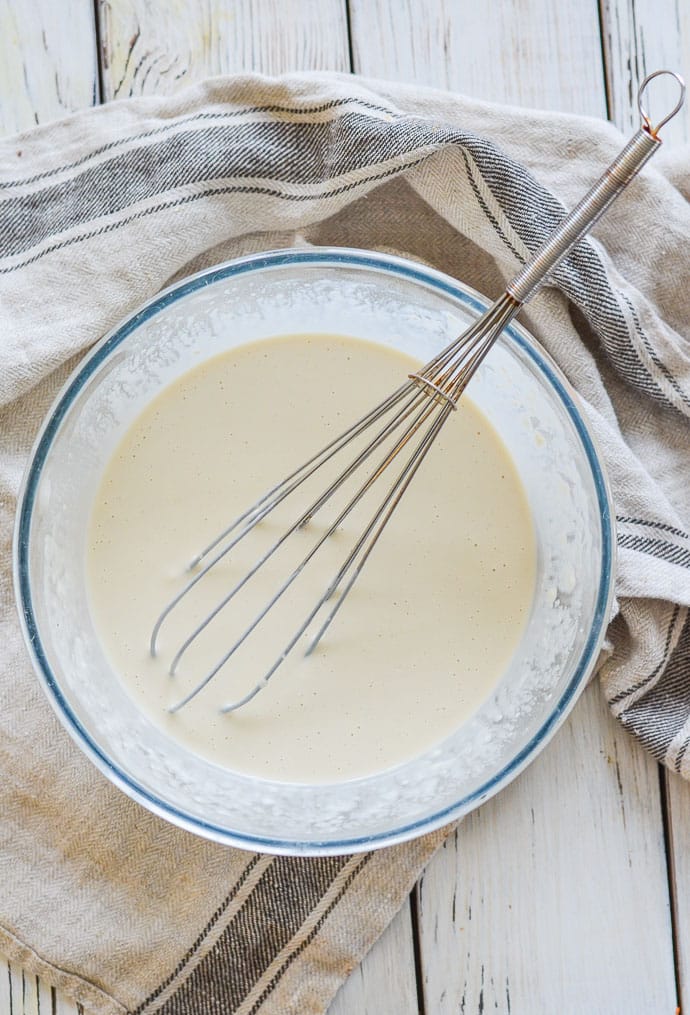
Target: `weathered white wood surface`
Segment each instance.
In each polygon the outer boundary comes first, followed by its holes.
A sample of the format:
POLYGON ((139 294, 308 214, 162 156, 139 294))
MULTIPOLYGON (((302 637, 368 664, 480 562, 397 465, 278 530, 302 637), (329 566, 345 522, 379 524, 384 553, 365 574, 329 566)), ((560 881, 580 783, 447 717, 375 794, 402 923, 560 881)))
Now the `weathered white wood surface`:
POLYGON ((597 0, 532 0, 528 3, 486 3, 475 0, 350 0, 354 70, 358 73, 420 83, 467 93, 487 100, 601 116, 606 115, 597 0))
POLYGON ((83 1015, 83 1008, 62 997, 52 988, 34 976, 24 974, 18 966, 3 963, 0 969, 0 1015, 83 1015))
MULTIPOLYGON (((625 132, 638 125, 635 97, 641 81, 653 70, 664 68, 682 71, 688 79, 690 72, 690 3, 686 0, 602 0, 602 38, 606 60, 609 97, 610 117, 625 132)), ((690 142, 690 103, 664 130, 663 137, 670 146, 690 142)), ((676 88, 669 83, 665 89, 658 81, 654 99, 667 108, 673 105, 676 88)))
POLYGON ((216 74, 250 71, 275 75, 297 69, 349 71, 346 0, 302 0, 298 3, 278 0, 99 0, 102 49, 104 99, 143 94, 166 94, 183 84, 216 74))
POLYGON ((514 1015, 557 1012, 673 1013, 676 999, 657 766, 626 737, 606 713, 598 687, 590 686, 565 727, 526 773, 498 797, 469 816, 429 866, 418 887, 424 992, 427 1012, 442 1015, 454 1012, 509 1011, 514 1015))
MULTIPOLYGON (((606 1012, 644 1015, 675 1010, 668 887, 656 766, 627 740, 609 718, 595 688, 591 687, 562 732, 530 770, 512 787, 468 819, 429 868, 418 889, 419 941, 426 1015, 449 1012, 606 1012)), ((655 65, 690 70, 690 5, 684 0, 602 0, 601 35, 596 0, 487 4, 469 0, 349 0, 349 24, 346 0, 98 0, 103 98, 167 92, 209 74, 253 70, 271 74, 300 69, 350 70, 350 45, 355 72, 453 88, 487 99, 604 116, 607 80, 611 115, 622 129, 629 129, 629 89, 655 65)), ((98 98, 96 38, 91 0, 0 0, 0 130, 11 132, 91 104, 98 98)), ((417 1011, 411 914, 408 904, 333 1002, 330 1015, 406 1015, 417 1011)), ((690 787, 669 778, 667 792, 681 995, 690 1006, 690 787)), ((17 968, 0 967, 0 1015, 74 1015, 80 1010, 17 968)), ((680 130, 689 137, 687 114, 680 130)))
POLYGON ((91 0, 70 0, 57 3, 51 0, 0 0, 0 134, 10 134, 96 103, 98 99, 98 75, 93 6, 91 0))

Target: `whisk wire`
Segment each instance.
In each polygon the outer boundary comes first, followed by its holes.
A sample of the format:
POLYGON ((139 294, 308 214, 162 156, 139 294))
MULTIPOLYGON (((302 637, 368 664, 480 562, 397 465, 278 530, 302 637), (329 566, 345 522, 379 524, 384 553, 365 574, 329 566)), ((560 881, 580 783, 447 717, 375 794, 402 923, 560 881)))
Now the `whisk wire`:
MULTIPOLYGON (((399 390, 411 392, 412 397, 391 423, 387 424, 346 469, 342 471, 326 492, 310 505, 286 531, 254 564, 244 576, 204 619, 185 640, 174 658, 170 668, 170 674, 174 675, 180 660, 186 651, 197 637, 285 542, 292 534, 307 523, 327 500, 333 495, 372 452, 393 430, 402 424, 419 400, 412 384, 408 384, 399 390)), ((285 496, 281 496, 265 508, 263 512, 254 517, 240 533, 218 554, 204 568, 168 605, 161 615, 154 630, 155 635, 166 617, 182 598, 209 570, 232 550, 285 496)), ((313 471, 330 459, 326 458, 313 471)), ((350 441, 358 435, 353 434, 350 441)), ((302 479, 295 485, 301 485, 302 479)))
POLYGON ((330 625, 361 572, 374 547, 402 496, 443 424, 453 409, 452 402, 446 401, 440 408, 432 402, 427 406, 426 417, 437 411, 437 418, 399 474, 396 480, 338 572, 273 664, 251 691, 238 700, 222 707, 221 712, 228 713, 236 710, 248 702, 266 685, 306 632, 321 609, 337 589, 364 547, 361 558, 335 605, 304 654, 309 656, 316 647, 330 625))
MULTIPOLYGON (((517 311, 514 301, 504 296, 462 335, 431 360, 421 372, 410 376, 413 384, 404 384, 295 470, 264 494, 230 524, 192 560, 190 570, 202 561, 229 536, 241 526, 240 531, 192 577, 161 611, 154 625, 150 642, 150 654, 156 656, 159 633, 164 621, 189 592, 261 522, 281 503, 346 446, 384 416, 420 385, 454 401, 458 396, 450 396, 441 388, 452 375, 459 353, 474 350, 505 317, 505 309, 517 311), (434 372, 440 367, 448 367, 437 381, 433 381, 434 372)), ((185 640, 176 654, 169 671, 173 676, 181 658, 198 636, 296 529, 305 525, 359 466, 414 409, 416 394, 402 406, 399 416, 380 431, 330 487, 305 512, 233 588, 185 640)))
MULTIPOLYGON (((411 407, 420 409, 397 442, 387 453, 326 530, 279 588, 266 605, 224 655, 184 699, 171 708, 170 712, 175 712, 199 693, 230 659, 298 577, 319 549, 343 522, 385 469, 423 424, 434 406, 417 390, 411 407)), ((310 507, 272 546, 226 597, 202 622, 188 638, 173 662, 171 669, 172 674, 184 652, 207 625, 230 601, 264 563, 301 524, 310 507)), ((332 492, 342 484, 343 476, 348 476, 369 457, 370 451, 358 455, 353 463, 341 473, 327 491, 332 492)), ((379 443, 390 434, 410 415, 410 409, 405 417, 398 415, 370 444, 379 443)), ((338 585, 331 583, 318 607, 334 592, 338 585)))
MULTIPOLYGON (((399 402, 411 389, 409 382, 402 386, 309 460, 263 495, 229 525, 191 561, 187 570, 191 570, 244 522, 246 523, 238 535, 220 551, 171 598, 157 618, 153 628, 150 643, 150 654, 156 657, 158 636, 163 623, 173 610, 211 569, 228 555, 234 547, 292 493, 348 443, 353 440, 399 402)), ((285 536, 292 534, 293 528, 285 536)), ((230 596, 223 602, 229 602, 230 596)))
MULTIPOLYGON (((381 516, 382 511, 389 505, 383 518, 363 554, 361 559, 335 605, 310 644, 305 654, 310 655, 317 646, 339 610, 361 572, 376 543, 432 444, 454 407, 451 401, 442 406, 438 418, 413 456, 408 462, 390 493, 373 519, 366 536, 381 516)), ((339 585, 355 555, 353 552, 336 579, 335 589, 339 585)), ((357 553, 361 548, 365 539, 361 539, 358 544, 357 553)))
MULTIPOLYGON (((239 516, 191 561, 190 568, 195 566, 237 527, 269 500, 271 510, 309 478, 318 469, 335 455, 346 444, 357 437, 403 398, 410 386, 403 384, 390 395, 314 455, 259 498, 244 513, 239 516)), ((262 520, 266 515, 262 513, 256 521, 262 520)))

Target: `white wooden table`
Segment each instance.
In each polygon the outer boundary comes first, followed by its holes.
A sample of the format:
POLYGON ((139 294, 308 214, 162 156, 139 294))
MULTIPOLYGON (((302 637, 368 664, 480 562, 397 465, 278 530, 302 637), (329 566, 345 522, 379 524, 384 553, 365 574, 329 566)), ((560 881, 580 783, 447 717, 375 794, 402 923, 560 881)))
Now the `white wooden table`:
MULTIPOLYGON (((466 819, 421 878, 404 909, 335 999, 329 1015, 445 1015, 451 1013, 674 1015, 678 1004, 690 1015, 690 786, 667 774, 631 742, 608 715, 597 684, 587 690, 564 729, 530 769, 497 798, 466 819)), ((629 100, 645 72, 664 65, 690 73, 690 0, 379 0, 0 0, 0 131, 13 132, 99 102, 134 95, 169 92, 206 75, 254 70, 272 74, 299 69, 329 69, 430 84, 484 98, 612 118, 625 131, 636 122, 629 100)), ((72 1015, 80 1009, 0 958, 0 1015, 72 1015)), ((690 139, 690 117, 672 122, 665 139, 676 145, 690 139)))

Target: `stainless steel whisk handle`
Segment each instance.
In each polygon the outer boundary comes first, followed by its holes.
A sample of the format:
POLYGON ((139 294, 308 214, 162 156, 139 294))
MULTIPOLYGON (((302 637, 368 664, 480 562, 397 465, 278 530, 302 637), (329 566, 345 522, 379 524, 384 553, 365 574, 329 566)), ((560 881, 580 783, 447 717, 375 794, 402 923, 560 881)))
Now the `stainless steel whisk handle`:
POLYGON ((686 89, 685 82, 679 74, 668 70, 657 70, 645 78, 638 91, 638 107, 641 119, 641 128, 629 141, 600 178, 549 238, 528 261, 509 284, 506 291, 518 304, 526 303, 547 279, 549 275, 600 217, 662 144, 657 132, 682 108, 686 89), (645 107, 644 94, 652 79, 668 74, 675 79, 680 89, 678 101, 672 110, 654 126, 645 107))

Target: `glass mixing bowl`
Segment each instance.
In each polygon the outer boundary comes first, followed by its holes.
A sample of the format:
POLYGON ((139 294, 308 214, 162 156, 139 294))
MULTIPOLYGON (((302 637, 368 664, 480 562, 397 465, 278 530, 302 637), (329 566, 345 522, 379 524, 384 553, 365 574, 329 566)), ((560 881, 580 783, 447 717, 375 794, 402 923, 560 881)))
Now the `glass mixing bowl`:
POLYGON ((21 493, 15 538, 15 585, 27 646, 51 704, 74 739, 102 772, 132 798, 173 823, 219 842, 274 853, 334 854, 368 849, 416 837, 468 812, 509 783, 546 744, 574 704, 593 669, 609 617, 613 586, 613 539, 610 500, 602 465, 573 393, 559 371, 524 329, 513 324, 504 334, 471 384, 471 396, 499 431, 517 466, 533 512, 538 554, 536 593, 525 632, 506 672, 483 706, 445 741, 402 765, 365 778, 320 785, 279 783, 238 774, 212 764, 170 739, 136 708, 105 657, 90 615, 85 578, 86 534, 93 499, 103 469, 124 431, 157 392, 190 367, 230 346, 279 334, 340 332, 394 346, 426 361, 483 311, 484 299, 443 274, 396 257, 342 248, 276 251, 242 259, 196 274, 156 297, 95 346, 64 388, 38 437, 21 493))

